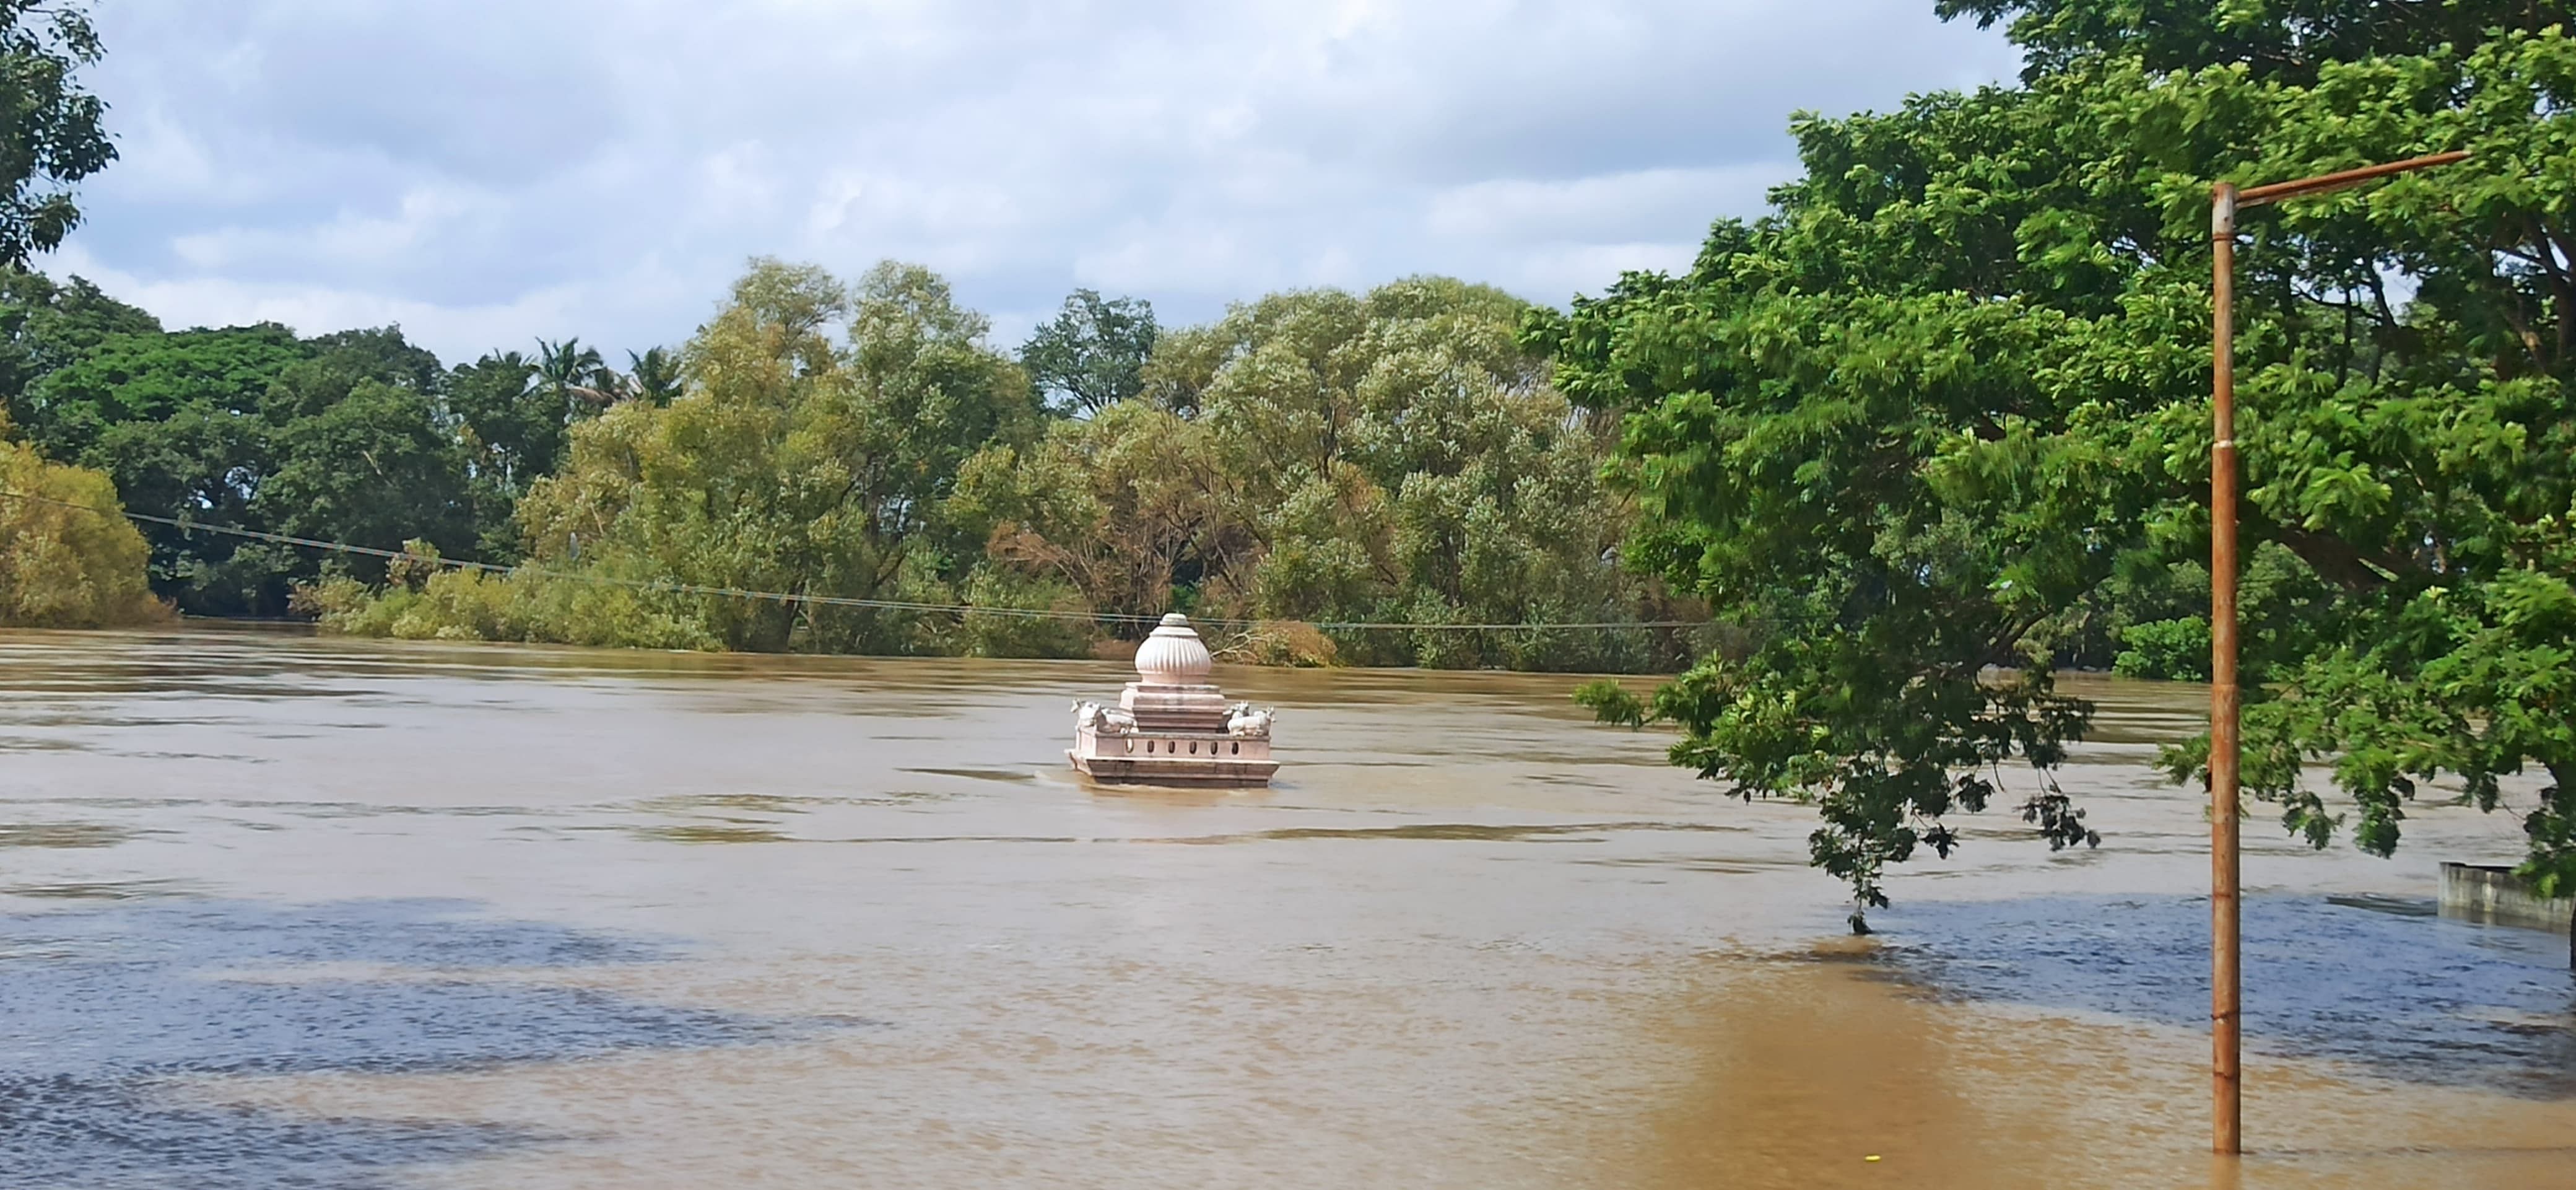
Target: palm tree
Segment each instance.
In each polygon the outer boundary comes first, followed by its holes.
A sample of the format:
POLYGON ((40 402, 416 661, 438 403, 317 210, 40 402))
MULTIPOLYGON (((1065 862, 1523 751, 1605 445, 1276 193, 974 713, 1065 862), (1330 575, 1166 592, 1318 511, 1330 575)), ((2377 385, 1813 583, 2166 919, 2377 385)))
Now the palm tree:
POLYGON ((563 403, 568 420, 603 409, 617 400, 621 394, 622 381, 606 364, 596 348, 582 347, 575 336, 556 343, 538 339, 539 353, 536 370, 542 386, 563 403))
POLYGON ((629 350, 630 365, 628 384, 633 396, 657 405, 666 405, 682 392, 683 382, 677 357, 667 349, 656 346, 639 354, 629 350))

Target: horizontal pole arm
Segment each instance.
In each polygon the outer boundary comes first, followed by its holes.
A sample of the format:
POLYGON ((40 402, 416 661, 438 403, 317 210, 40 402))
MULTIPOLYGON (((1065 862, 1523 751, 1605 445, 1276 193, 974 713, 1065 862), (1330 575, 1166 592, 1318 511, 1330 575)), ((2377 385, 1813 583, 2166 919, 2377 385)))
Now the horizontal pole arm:
POLYGON ((2290 181, 2243 189, 2237 193, 2237 204, 2240 208, 2344 189, 2393 175, 2458 162, 2471 156, 2467 151, 2455 151, 2424 156, 2290 181))

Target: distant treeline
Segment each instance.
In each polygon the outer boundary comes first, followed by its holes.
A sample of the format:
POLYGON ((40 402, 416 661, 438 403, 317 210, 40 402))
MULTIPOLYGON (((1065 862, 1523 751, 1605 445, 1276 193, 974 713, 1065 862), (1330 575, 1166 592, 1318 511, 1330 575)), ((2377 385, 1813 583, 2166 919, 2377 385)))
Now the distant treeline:
POLYGON ((1635 508, 1602 480, 1617 422, 1570 406, 1518 337, 1530 308, 1502 291, 1441 278, 1406 279, 1362 294, 1320 289, 1265 296, 1205 326, 1162 332, 1145 302, 1078 292, 1014 354, 990 344, 987 323, 926 269, 887 262, 850 283, 818 269, 757 260, 686 346, 629 353, 622 369, 571 339, 448 366, 389 326, 303 338, 277 324, 175 331, 79 279, 0 275, 0 397, 16 434, 45 459, 105 474, 130 510, 226 527, 523 567, 510 575, 458 571, 146 524, 151 591, 189 615, 314 616, 343 631, 402 636, 771 651, 1078 656, 1134 629, 1088 622, 1081 613, 1152 615, 1173 609, 1264 626, 1218 636, 1248 658, 1276 661, 1641 671, 1683 666, 1706 642, 1647 622, 1698 617, 1618 562, 1635 508), (910 612, 652 591, 655 582, 926 604, 1055 610, 1065 618, 910 612), (1310 629, 1315 623, 1529 624, 1512 630, 1310 629))

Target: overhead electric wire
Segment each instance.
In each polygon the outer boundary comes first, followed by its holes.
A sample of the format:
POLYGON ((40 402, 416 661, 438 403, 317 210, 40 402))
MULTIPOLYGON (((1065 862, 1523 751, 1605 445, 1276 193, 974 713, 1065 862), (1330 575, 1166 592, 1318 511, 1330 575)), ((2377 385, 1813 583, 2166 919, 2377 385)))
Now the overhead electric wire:
MULTIPOLYGON (((559 570, 526 565, 511 566, 198 522, 127 510, 110 510, 34 494, 0 490, 0 498, 30 501, 108 517, 121 516, 134 521, 173 527, 185 532, 204 532, 278 544, 500 574, 524 574, 546 579, 604 584, 658 592, 919 613, 1005 616, 1063 621, 1139 625, 1160 623, 1161 615, 979 606, 770 591, 559 570)), ((1701 627, 1706 621, 1660 620, 1554 623, 1306 622, 1323 631, 1401 630, 1494 631, 1664 629, 1701 627)), ((1196 624, 1251 628, 1268 621, 1236 618, 1191 617, 1196 624)))

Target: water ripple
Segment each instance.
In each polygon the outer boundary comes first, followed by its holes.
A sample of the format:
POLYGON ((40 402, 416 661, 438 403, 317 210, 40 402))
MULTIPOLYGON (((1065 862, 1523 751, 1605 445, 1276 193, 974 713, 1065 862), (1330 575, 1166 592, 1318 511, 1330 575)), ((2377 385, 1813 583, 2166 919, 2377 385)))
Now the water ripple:
MULTIPOLYGON (((2436 918, 2395 899, 2252 896, 2243 907, 2244 1030, 2249 1049, 2353 1062, 2376 1074, 2425 1083, 2478 1086, 2534 1098, 2576 1098, 2576 973, 2570 973, 2564 936, 2436 918)), ((2205 1029, 2209 999, 2208 903, 2204 898, 2173 896, 2066 896, 1990 902, 1911 902, 1873 916, 1886 929, 1897 971, 1940 994, 2078 1009, 2205 1029)))
POLYGON ((234 901, 128 902, 96 909, 0 915, 0 1188, 185 1186, 213 1190, 289 1185, 389 1188, 399 1166, 455 1160, 559 1138, 487 1124, 331 1118, 166 1101, 152 1085, 166 1077, 324 1072, 425 1073, 599 1057, 623 1052, 751 1044, 810 1035, 832 1023, 779 1020, 649 1003, 591 988, 551 985, 523 977, 552 969, 666 960, 679 954, 671 943, 535 923, 467 918, 471 905, 432 901, 358 901, 286 907, 234 901))

